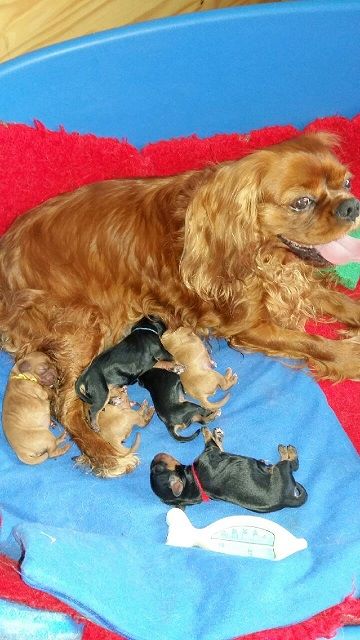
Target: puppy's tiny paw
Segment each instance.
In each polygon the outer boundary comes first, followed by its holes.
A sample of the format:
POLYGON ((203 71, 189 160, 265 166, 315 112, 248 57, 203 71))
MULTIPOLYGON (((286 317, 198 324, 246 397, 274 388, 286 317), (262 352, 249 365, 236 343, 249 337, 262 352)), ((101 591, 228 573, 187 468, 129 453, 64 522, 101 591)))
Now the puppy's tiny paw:
POLYGON ((155 411, 154 407, 148 407, 144 412, 144 418, 148 421, 150 421, 153 416, 155 412, 155 411))
POLYGON ((296 459, 298 455, 297 453, 297 449, 292 445, 288 445, 287 448, 288 458, 290 461, 296 459))
POLYGON ((109 400, 108 404, 116 406, 119 406, 123 404, 123 399, 119 396, 114 396, 109 400))
POLYGON ((180 374, 184 372, 186 368, 185 366, 180 364, 176 364, 175 366, 174 364, 173 370, 172 368, 173 372, 174 372, 180 375, 180 374))
POLYGON ((221 428, 217 427, 218 428, 215 428, 213 432, 214 434, 214 436, 218 442, 222 442, 224 438, 224 432, 221 428))

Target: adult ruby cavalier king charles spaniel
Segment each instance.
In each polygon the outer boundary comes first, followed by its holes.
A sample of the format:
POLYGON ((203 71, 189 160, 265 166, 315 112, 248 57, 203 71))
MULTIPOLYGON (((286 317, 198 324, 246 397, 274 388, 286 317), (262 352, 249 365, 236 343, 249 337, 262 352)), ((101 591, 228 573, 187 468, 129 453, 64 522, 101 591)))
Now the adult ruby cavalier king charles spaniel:
POLYGON ((19 357, 34 350, 48 353, 61 375, 61 383, 54 411, 82 451, 81 461, 99 475, 110 476, 122 473, 117 450, 95 433, 84 419, 82 404, 75 394, 74 380, 97 353, 120 340, 134 322, 147 313, 161 317, 171 329, 185 324, 197 332, 226 338, 234 348, 293 358, 299 363, 306 361, 316 376, 336 380, 360 377, 360 304, 335 290, 333 281, 318 268, 360 259, 360 242, 347 235, 360 225, 359 203, 350 193, 350 173, 331 152, 335 139, 326 132, 301 136, 255 152, 238 161, 227 162, 165 178, 111 180, 85 186, 72 193, 60 195, 17 219, 1 240, 0 263, 0 326, 3 348, 19 357), (334 341, 304 333, 306 319, 330 316, 349 325, 348 337, 334 341))

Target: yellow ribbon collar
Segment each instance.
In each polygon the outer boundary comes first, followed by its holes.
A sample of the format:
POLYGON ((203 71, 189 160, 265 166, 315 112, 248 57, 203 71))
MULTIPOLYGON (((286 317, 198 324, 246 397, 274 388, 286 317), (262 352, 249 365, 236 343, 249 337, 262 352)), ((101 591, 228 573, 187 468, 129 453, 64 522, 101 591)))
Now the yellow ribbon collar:
POLYGON ((27 380, 40 384, 38 380, 34 375, 30 374, 19 373, 17 374, 11 374, 10 378, 15 379, 27 380))

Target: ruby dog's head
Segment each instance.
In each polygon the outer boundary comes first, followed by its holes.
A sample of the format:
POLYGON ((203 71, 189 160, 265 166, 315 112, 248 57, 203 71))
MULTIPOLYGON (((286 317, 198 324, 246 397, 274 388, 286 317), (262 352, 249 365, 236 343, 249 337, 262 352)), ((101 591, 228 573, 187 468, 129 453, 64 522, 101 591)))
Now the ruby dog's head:
POLYGON ((180 270, 185 283, 203 297, 211 297, 216 293, 214 289, 232 287, 235 279, 243 279, 252 270, 250 266, 264 247, 271 254, 290 252, 293 260, 306 261, 318 266, 326 266, 360 260, 360 241, 347 235, 360 225, 360 203, 351 193, 351 175, 346 167, 342 165, 332 151, 337 141, 335 136, 325 133, 315 133, 301 136, 255 152, 240 160, 212 167, 203 173, 203 179, 187 211, 184 248, 180 270))
POLYGON ((351 176, 347 168, 340 163, 330 150, 336 141, 332 135, 321 133, 301 137, 273 148, 273 156, 261 184, 264 205, 261 209, 262 225, 272 233, 276 232, 285 245, 301 258, 310 260, 319 265, 340 264, 360 258, 359 241, 349 239, 348 233, 356 228, 359 222, 360 202, 351 195, 351 176))

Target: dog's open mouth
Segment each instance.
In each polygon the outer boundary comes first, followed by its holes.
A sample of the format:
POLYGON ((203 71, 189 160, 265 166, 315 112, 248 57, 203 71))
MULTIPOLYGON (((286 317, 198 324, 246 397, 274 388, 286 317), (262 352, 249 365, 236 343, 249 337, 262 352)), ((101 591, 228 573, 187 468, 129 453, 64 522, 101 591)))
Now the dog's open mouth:
POLYGON ((340 265, 352 262, 360 262, 360 239, 345 235, 339 239, 325 244, 309 245, 303 245, 280 235, 279 236, 282 242, 297 256, 318 266, 340 265))

